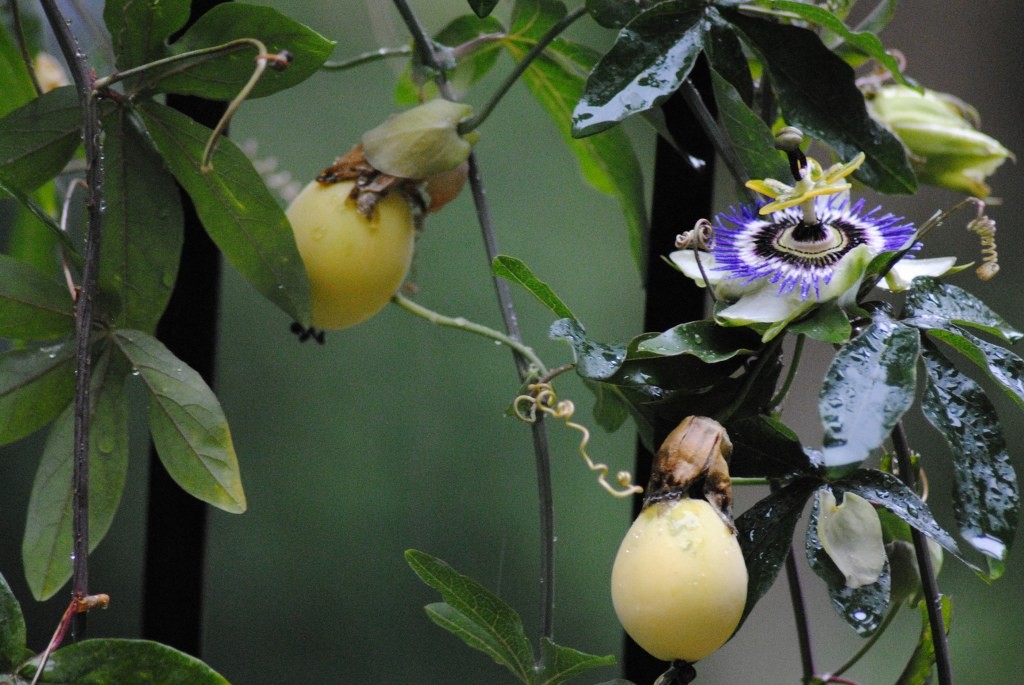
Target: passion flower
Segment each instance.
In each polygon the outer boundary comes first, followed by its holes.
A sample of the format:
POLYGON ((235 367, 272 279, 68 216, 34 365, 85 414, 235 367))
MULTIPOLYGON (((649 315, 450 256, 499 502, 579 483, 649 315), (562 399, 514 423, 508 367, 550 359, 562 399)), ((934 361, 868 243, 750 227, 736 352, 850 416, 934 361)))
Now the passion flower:
MULTIPOLYGON (((878 207, 867 211, 863 199, 851 202, 844 177, 854 170, 863 158, 859 156, 851 162, 824 170, 811 159, 802 170, 803 176, 793 187, 771 179, 747 183, 750 187, 775 199, 770 205, 742 206, 716 217, 700 253, 684 241, 676 245, 685 248, 669 254, 673 264, 703 287, 710 286, 720 304, 715 319, 724 326, 757 326, 767 341, 783 330, 786 325, 822 302, 838 301, 841 306, 851 305, 872 259, 883 252, 894 252, 911 246, 915 233, 914 225, 878 207)), ((909 281, 917 275, 943 275, 954 265, 951 257, 932 260, 903 259, 894 265, 885 283, 895 289, 909 287, 909 281)))

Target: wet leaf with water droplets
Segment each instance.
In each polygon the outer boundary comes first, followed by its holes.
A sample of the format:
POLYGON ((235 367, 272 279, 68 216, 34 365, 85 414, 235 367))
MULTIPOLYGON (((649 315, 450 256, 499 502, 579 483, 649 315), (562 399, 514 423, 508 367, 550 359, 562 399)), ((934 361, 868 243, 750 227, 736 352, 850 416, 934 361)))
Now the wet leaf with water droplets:
POLYGON ((667 0, 645 11, 628 23, 620 32, 613 47, 601 58, 588 79, 581 98, 573 113, 573 129, 576 136, 586 136, 610 127, 628 116, 640 113, 654 107, 672 94, 688 76, 702 49, 705 29, 705 9, 694 9, 694 3, 683 0, 667 0))
POLYGON ((913 283, 913 288, 909 291, 905 306, 907 316, 906 323, 924 328, 948 328, 950 323, 979 329, 1013 343, 1024 337, 1024 332, 1011 325, 974 295, 958 287, 930 277, 917 277, 913 283))
MULTIPOLYGON (((22 553, 27 581, 34 597, 41 601, 53 596, 72 576, 73 437, 74 431, 74 408, 69 404, 54 424, 47 439, 34 481, 28 507, 22 553)), ((118 358, 104 352, 93 369, 91 398, 93 402, 91 421, 89 463, 89 549, 94 550, 109 530, 120 502, 127 475, 128 455, 128 401, 123 388, 128 367, 118 358)))
POLYGON ((1020 408, 1024 409, 1024 359, 1012 352, 1000 346, 983 340, 954 325, 950 325, 947 329, 929 329, 929 335, 951 346, 984 371, 999 384, 1009 397, 1015 401, 1020 408))
POLYGON ((735 519, 735 523, 738 530, 738 538, 748 570, 749 577, 747 601, 744 611, 744 620, 759 600, 773 584, 791 548, 796 524, 800 518, 807 500, 821 481, 815 478, 800 478, 765 497, 735 519))
POLYGON ((917 330, 893 321, 880 312, 864 332, 839 351, 828 370, 819 397, 819 412, 825 429, 824 446, 825 464, 830 467, 843 467, 861 462, 883 442, 914 401, 916 382, 916 366, 920 348, 919 334, 917 330))
POLYGON ((959 370, 931 345, 926 345, 923 355, 928 381, 921 408, 929 422, 943 435, 953 454, 954 472, 953 500, 955 513, 962 537, 989 560, 989 577, 995 578, 1002 574, 1006 557, 1018 523, 1020 502, 1017 479, 994 407, 982 388, 959 370))

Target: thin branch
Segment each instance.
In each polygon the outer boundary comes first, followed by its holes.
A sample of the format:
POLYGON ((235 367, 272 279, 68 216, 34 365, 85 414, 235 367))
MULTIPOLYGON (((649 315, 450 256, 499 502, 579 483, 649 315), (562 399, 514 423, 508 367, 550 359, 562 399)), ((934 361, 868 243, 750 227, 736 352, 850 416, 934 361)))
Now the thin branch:
POLYGON ((838 682, 835 678, 841 676, 852 667, 871 650, 892 623, 899 612, 898 606, 894 606, 889 611, 878 628, 846 662, 832 673, 823 676, 831 679, 825 682, 838 682))
POLYGON ((18 4, 18 0, 10 0, 12 26, 21 56, 30 77, 32 84, 37 96, 42 96, 43 90, 38 79, 35 68, 34 61, 30 53, 21 19, 21 15, 18 4))
MULTIPOLYGON (((705 134, 723 161, 738 185, 743 186, 750 178, 730 141, 722 132, 696 87, 688 78, 683 83, 679 90, 684 100, 695 116, 705 134)), ((752 197, 756 198, 756 194, 751 193, 752 197)))
MULTIPOLYGON (((551 638, 553 634, 554 581, 554 514, 549 449, 545 421, 539 420, 531 424, 532 438, 536 466, 540 521, 540 639, 551 638)), ((489 264, 499 255, 496 234, 488 203, 486 190, 475 153, 469 156, 469 180, 489 264)), ((407 0, 394 0, 395 5, 414 39, 416 49, 422 63, 436 72, 438 85, 443 96, 450 98, 452 93, 433 48, 433 42, 415 16, 407 0)), ((507 281, 491 274, 507 335, 513 340, 522 341, 518 318, 507 281)), ((529 370, 528 360, 513 349, 519 379, 526 380, 529 370)))
POLYGON ((578 19, 586 14, 586 7, 582 6, 568 13, 551 27, 531 48, 523 58, 507 76, 495 92, 483 106, 471 117, 458 125, 458 131, 461 135, 474 130, 485 121, 499 102, 531 64, 546 49, 548 45, 578 19))
POLYGON ((815 670, 812 642, 809 625, 809 621, 803 594, 799 571, 796 561, 793 547, 791 547, 785 563, 787 582, 797 630, 803 675, 803 682, 808 683, 814 678, 815 670))
POLYGON ((327 61, 321 66, 321 70, 328 71, 340 71, 347 70, 368 63, 392 57, 404 57, 412 54, 412 49, 408 46, 402 46, 391 48, 382 48, 372 51, 364 52, 347 59, 340 61, 327 61))
MULTIPOLYGON (((912 539, 919 568, 924 599, 931 629, 939 685, 952 685, 953 681, 951 660, 942 609, 942 603, 935 572, 925 535, 916 528, 911 527, 912 539)), ((915 488, 915 478, 913 469, 911 451, 903 424, 899 422, 892 432, 892 439, 897 461, 899 478, 911 489, 915 488)))
POLYGON ((781 387, 769 403, 769 410, 775 411, 785 400, 797 374, 806 338, 806 334, 798 334, 796 340, 788 372, 781 387))
MULTIPOLYGON (((72 594, 77 597, 88 596, 89 519, 88 515, 89 477, 91 353, 90 348, 94 297, 97 287, 103 216, 103 196, 102 132, 97 102, 94 96, 92 68, 55 0, 41 0, 41 5, 71 72, 82 110, 88 196, 86 202, 88 216, 82 277, 79 296, 76 302, 76 367, 74 405, 72 534, 73 556, 72 594)), ((85 613, 78 615, 74 634, 76 641, 85 638, 85 613)))

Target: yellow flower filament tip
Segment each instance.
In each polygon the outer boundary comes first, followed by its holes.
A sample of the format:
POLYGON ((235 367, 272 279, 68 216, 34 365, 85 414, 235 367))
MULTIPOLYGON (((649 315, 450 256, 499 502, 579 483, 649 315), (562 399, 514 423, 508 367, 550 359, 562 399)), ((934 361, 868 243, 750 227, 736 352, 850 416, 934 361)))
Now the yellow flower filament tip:
POLYGON ((609 468, 606 464, 593 462, 586 449, 591 434, 586 427, 570 420, 575 411, 575 404, 570 400, 558 401, 556 393, 549 383, 530 384, 527 389, 533 394, 517 396, 513 403, 513 410, 519 420, 529 423, 537 422, 537 410, 556 419, 562 420, 567 427, 579 431, 581 435, 579 446, 579 452, 590 470, 599 472, 598 483, 611 495, 618 498, 623 498, 643 492, 643 488, 633 483, 629 472, 621 471, 616 474, 616 479, 619 489, 609 483, 607 479, 609 468))
POLYGON ((816 160, 807 157, 807 164, 801 171, 801 178, 791 186, 775 179, 756 179, 746 182, 745 187, 775 200, 759 208, 759 215, 766 215, 779 210, 799 205, 804 206, 805 216, 810 213, 809 219, 813 218, 813 198, 822 195, 828 195, 848 191, 852 186, 843 179, 853 173, 865 160, 865 154, 861 152, 849 162, 836 164, 824 170, 816 160))

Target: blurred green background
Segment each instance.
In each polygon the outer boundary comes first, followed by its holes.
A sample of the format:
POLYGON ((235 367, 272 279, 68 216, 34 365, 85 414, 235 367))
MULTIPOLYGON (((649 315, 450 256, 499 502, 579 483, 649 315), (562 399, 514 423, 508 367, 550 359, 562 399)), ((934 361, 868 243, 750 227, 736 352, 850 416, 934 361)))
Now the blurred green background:
MULTIPOLYGON (((428 621, 421 606, 438 598, 407 568, 401 552, 414 547, 439 556, 494 590, 523 614, 529 635, 536 632, 538 592, 537 503, 529 429, 504 414, 518 387, 508 350, 467 334, 437 328, 392 306, 365 325, 329 335, 325 347, 295 342, 287 317, 262 300, 229 267, 225 281, 217 389, 232 426, 250 506, 243 516, 211 512, 204 658, 234 683, 512 683, 504 671, 428 621)), ((616 202, 586 187, 546 114, 519 84, 486 125, 478 149, 503 252, 521 258, 565 300, 596 338, 619 341, 640 332, 642 292, 616 202)), ((884 41, 908 57, 908 73, 933 89, 954 93, 980 108, 985 129, 1017 153, 1023 151, 1019 40, 1024 10, 1018 0, 904 0, 884 41)), ((620 653, 621 636, 607 593, 610 564, 630 518, 630 504, 605 495, 576 453, 578 434, 552 422, 557 536, 555 640, 595 654, 620 653)), ((260 153, 304 183, 394 109, 392 94, 400 62, 377 62, 349 72, 321 74, 291 92, 246 104, 231 126, 235 141, 257 140, 260 153)), ((1007 576, 990 587, 949 558, 939 579, 955 604, 952 649, 959 683, 1010 683, 1020 679, 1015 645, 1024 637, 1024 620, 1017 609, 1024 579, 1020 549, 1012 550, 1007 576)), ((427 222, 412 276, 420 302, 438 311, 501 327, 469 193, 427 222)), ((146 446, 138 431, 127 493, 112 531, 93 557, 92 588, 112 595, 111 609, 90 619, 92 635, 137 635, 146 446)), ((735 640, 699 665, 700 683, 797 683, 800 669, 788 598, 780 582, 760 604, 735 640)), ((19 552, 27 499, 43 438, 36 436, 0 450, 5 497, 0 518, 0 567, 29 613, 31 647, 41 650, 67 598, 34 604, 24 584, 19 552)), ((338 42, 335 59, 408 41, 392 5, 382 0, 291 0, 270 3, 338 42)), ((1023 278, 1014 261, 1022 252, 1019 167, 1008 163, 993 179, 994 194, 1006 202, 990 211, 999 223, 1000 276, 980 286, 968 272, 957 277, 1015 323, 1024 325, 1023 278)), ((824 589, 804 566, 820 672, 837 666, 862 643, 831 610, 824 589)), ((919 618, 908 611, 864 663, 848 675, 865 684, 892 682, 912 649, 919 618)), ((944 446, 916 415, 908 423, 915 446, 924 454, 932 486, 931 503, 942 523, 953 529, 944 446)), ((799 378, 806 389, 787 404, 787 420, 811 444, 819 437, 815 405, 822 364, 812 356, 799 378)), ((526 338, 553 367, 570 359, 567 346, 546 340, 551 316, 527 295, 515 293, 526 338)), ((590 453, 615 469, 632 468, 634 438, 628 426, 613 435, 595 429, 590 453)), ((887 209, 919 221, 957 200, 952 193, 927 189, 915 198, 885 199, 887 209)), ((966 214, 929 241, 928 257, 955 251, 965 259, 975 258, 978 247, 962 229, 966 214)), ((462 0, 413 2, 419 16, 434 32, 468 9, 462 0)), ((994 393, 1014 456, 1024 449, 1024 432, 1012 406, 994 393)), ((557 391, 578 404, 578 418, 591 425, 589 392, 566 376, 557 391)), ((628 124, 645 168, 650 168, 654 140, 648 130, 628 124)), ((598 47, 613 35, 593 27, 578 27, 571 36, 598 47)), ((477 85, 467 100, 479 105, 498 83, 495 75, 477 85)), ((611 667, 579 681, 600 682, 618 674, 611 667)), ((738 512, 764 493, 741 491, 738 512)), ((722 209, 728 204, 729 182, 723 182, 722 209)))

